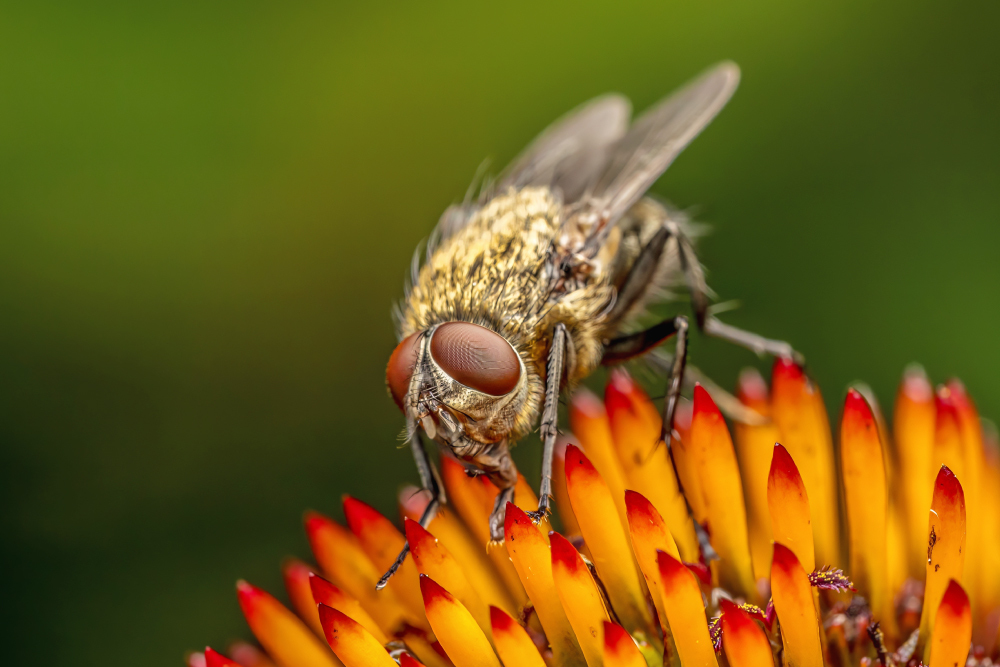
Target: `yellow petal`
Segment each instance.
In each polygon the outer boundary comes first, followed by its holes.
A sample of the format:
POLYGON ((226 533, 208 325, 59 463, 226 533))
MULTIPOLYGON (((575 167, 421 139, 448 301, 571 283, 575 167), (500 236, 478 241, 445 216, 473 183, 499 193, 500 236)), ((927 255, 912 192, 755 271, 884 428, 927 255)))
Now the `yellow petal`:
POLYGON ((574 632, 563 609, 554 583, 549 545, 538 529, 524 511, 511 503, 507 503, 505 519, 505 547, 525 589, 534 605, 535 611, 552 649, 557 665, 584 665, 585 661, 574 632))
MULTIPOLYGON (((948 467, 942 466, 935 481, 931 503, 926 551, 927 557, 924 603, 921 619, 920 637, 927 639, 935 623, 935 617, 948 584, 951 579, 958 581, 962 580, 966 543, 966 516, 964 494, 960 481, 948 467)), ((928 643, 924 655, 927 659, 928 643)))
POLYGON ((929 644, 929 667, 964 667, 967 658, 972 637, 972 615, 968 596, 956 580, 951 579, 946 588, 939 606, 929 644))
POLYGON ((493 642, 503 663, 508 666, 514 665, 520 667, 545 667, 545 663, 525 629, 504 611, 496 607, 491 607, 490 611, 493 642))
POLYGON ((470 613, 456 598, 426 575, 420 575, 420 587, 423 597, 427 617, 437 638, 456 667, 502 667, 490 643, 470 613))
POLYGON ((809 497, 797 467, 789 453, 781 444, 775 444, 768 480, 768 503, 774 540, 784 545, 793 551, 804 568, 811 573, 815 568, 814 543, 811 520, 809 497))
POLYGON ((647 638, 655 635, 655 628, 647 609, 645 595, 626 532, 619 520, 615 504, 605 483, 586 455, 577 447, 569 445, 566 452, 566 476, 569 495, 598 574, 605 586, 611 602, 623 626, 631 633, 643 633, 647 638))
POLYGON ((346 667, 397 667, 395 663, 381 643, 377 640, 361 625, 340 611, 324 605, 318 605, 318 614, 327 640, 330 646, 346 667))
POLYGON ((321 626, 316 603, 313 598, 310 582, 313 572, 306 564, 296 559, 287 559, 282 566, 283 577, 288 595, 293 608, 299 617, 305 621, 318 636, 323 637, 323 630, 321 626))
POLYGON ((573 396, 570 407, 570 416, 571 424, 582 448, 601 475, 609 489, 614 500, 619 519, 624 526, 626 516, 623 496, 625 489, 625 477, 614 442, 607 414, 599 398, 585 389, 579 389, 573 396))
POLYGON ((819 390, 806 376, 801 367, 787 359, 777 359, 774 364, 772 378, 772 416, 781 433, 781 442, 795 460, 808 493, 811 510, 816 557, 826 565, 837 566, 842 565, 839 536, 838 493, 832 441, 829 422, 819 390))
POLYGON ((774 607, 780 627, 784 649, 783 658, 786 664, 798 667, 823 667, 823 652, 821 644, 821 624, 816 612, 811 585, 807 574, 792 550, 775 542, 772 561, 771 582, 774 607))
POLYGON ((648 667, 646 662, 631 636, 620 626, 606 620, 603 624, 603 661, 604 667, 648 667))
POLYGON ((873 413, 864 397, 854 389, 850 389, 845 400, 840 431, 841 442, 840 453, 848 526, 850 565, 851 578, 860 593, 868 600, 876 621, 880 622, 887 637, 896 637, 893 592, 888 589, 887 533, 887 512, 888 502, 883 453, 879 430, 873 413))
POLYGON ((685 667, 717 667, 718 663, 709 633, 702 595, 695 577, 684 564, 670 555, 662 551, 657 553, 661 580, 661 592, 673 638, 681 664, 685 667))
POLYGON ((662 551, 679 560, 680 558, 677 546, 669 532, 662 517, 653 505, 647 499, 637 492, 629 490, 625 493, 632 549, 645 579, 656 609, 664 636, 669 636, 669 628, 663 602, 657 552, 662 551))
POLYGON ((609 619, 600 592, 589 570, 580 555, 570 542, 557 533, 551 533, 550 540, 553 576, 556 589, 564 609, 589 665, 600 665, 603 651, 602 640, 602 624, 609 619))
POLYGON ((721 413, 709 394, 702 386, 696 384, 694 391, 693 417, 688 441, 683 444, 694 463, 703 493, 702 503, 706 514, 705 524, 713 546, 719 555, 719 560, 710 563, 720 585, 733 593, 753 600, 758 597, 750 558, 747 520, 740 474, 731 437, 721 413))
MULTIPOLYGON (((361 607, 360 603, 327 580, 314 574, 309 577, 309 585, 312 598, 312 604, 314 608, 320 604, 336 609, 361 624, 382 646, 389 641, 372 617, 361 607)), ((317 619, 319 618, 317 609, 317 619)))
POLYGON ((342 664, 324 643, 311 632, 303 622, 268 593, 241 580, 237 585, 238 599, 247 622, 260 643, 280 667, 337 667, 342 664))
POLYGON ((774 667, 773 655, 769 640, 761 627, 740 606, 723 598, 720 602, 721 617, 722 645, 729 664, 738 667, 774 667))

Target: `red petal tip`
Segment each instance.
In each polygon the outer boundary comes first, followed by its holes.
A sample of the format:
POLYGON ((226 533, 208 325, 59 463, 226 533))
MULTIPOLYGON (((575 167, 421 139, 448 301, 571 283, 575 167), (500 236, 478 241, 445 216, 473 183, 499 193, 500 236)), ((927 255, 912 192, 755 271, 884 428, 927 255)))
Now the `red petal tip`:
POLYGON ((597 396, 588 390, 584 389, 579 389, 574 392, 571 401, 571 409, 584 417, 594 419, 606 417, 605 406, 597 396))
POLYGON ((558 563, 568 569, 575 569, 579 563, 577 549, 563 536, 554 530, 549 533, 550 541, 551 553, 553 564, 558 563))
POLYGON ((805 377, 803 368, 792 359, 788 357, 779 357, 775 359, 772 371, 772 384, 780 379, 794 381, 803 381, 805 377))
POLYGON ((342 502, 346 521, 351 531, 357 534, 373 522, 386 519, 383 515, 366 503, 350 496, 345 495, 342 502))
POLYGON ((935 480, 935 487, 941 490, 947 498, 954 498, 958 496, 962 497, 964 504, 964 490, 959 480, 952 470, 945 465, 942 465, 935 480))
POLYGON ((740 372, 737 383, 737 394, 739 399, 746 403, 756 403, 767 402, 769 398, 769 390, 766 382, 763 377, 757 369, 753 367, 747 367, 740 372))
POLYGON ((525 512, 511 502, 508 502, 505 511, 505 538, 509 539, 523 533, 527 528, 534 528, 530 519, 525 512))
POLYGON ((502 632, 509 631, 515 623, 513 619, 505 612, 500 608, 490 605, 490 611, 491 627, 496 631, 500 631, 502 632))
POLYGON ((596 470, 589 459, 579 447, 569 444, 566 449, 565 464, 565 472, 568 479, 572 475, 579 469, 589 472, 596 470))
POLYGON ((214 650, 210 647, 206 647, 204 654, 204 661, 205 667, 240 667, 240 665, 234 661, 222 655, 214 650))
POLYGON ((626 647, 630 644, 634 646, 634 642, 626 630, 617 624, 610 621, 603 621, 604 639, 604 644, 609 650, 617 652, 623 645, 626 647))
POLYGON ((774 543, 773 564, 779 567, 783 570, 787 571, 800 564, 793 551, 787 547, 777 542, 774 543))
POLYGON ((321 529, 333 523, 332 519, 311 510, 307 510, 304 515, 304 519, 305 529, 310 539, 321 529))
POLYGON ((785 447, 779 443, 775 443, 772 456, 771 469, 772 473, 779 473, 784 476, 799 476, 798 470, 792 458, 785 447))
POLYGON ((451 601, 454 599, 452 595, 436 582, 425 574, 420 574, 420 588, 425 605, 432 605, 444 601, 451 601))
POLYGON ((956 616, 965 612, 969 607, 969 599, 967 594, 959 583, 951 578, 942 598, 941 605, 943 607, 947 606, 956 616))
POLYGON ((718 408, 715 403, 710 394, 700 383, 696 383, 693 394, 693 415, 708 414, 720 414, 718 408))

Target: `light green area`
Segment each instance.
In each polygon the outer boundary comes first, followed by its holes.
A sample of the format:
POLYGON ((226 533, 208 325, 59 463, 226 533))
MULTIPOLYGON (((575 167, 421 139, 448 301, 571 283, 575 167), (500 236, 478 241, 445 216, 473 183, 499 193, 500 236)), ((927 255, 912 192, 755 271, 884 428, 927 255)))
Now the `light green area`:
MULTIPOLYGON (((864 378, 888 405, 904 364, 921 359, 937 381, 956 373, 966 381, 985 413, 1000 417, 1000 262, 1000 47, 997 2, 504 3, 280 3, 183 1, 168 3, 6 3, 0 9, 0 516, 5 664, 179 666, 183 651, 245 635, 232 584, 240 576, 279 592, 278 562, 285 553, 308 554, 299 518, 307 506, 337 514, 341 492, 356 494, 391 513, 394 489, 415 477, 408 453, 395 450, 402 421, 383 389, 383 367, 394 342, 388 307, 399 296, 410 254, 444 207, 460 197, 485 156, 503 164, 551 119, 592 95, 618 89, 644 107, 714 61, 731 57, 744 68, 744 81, 734 101, 655 188, 715 227, 701 247, 719 298, 743 302, 727 321, 793 341, 806 355, 835 415, 847 382, 864 378)), ((753 355, 718 343, 694 343, 693 361, 727 387, 753 355)), ((537 470, 535 444, 518 452, 527 471, 537 470)))

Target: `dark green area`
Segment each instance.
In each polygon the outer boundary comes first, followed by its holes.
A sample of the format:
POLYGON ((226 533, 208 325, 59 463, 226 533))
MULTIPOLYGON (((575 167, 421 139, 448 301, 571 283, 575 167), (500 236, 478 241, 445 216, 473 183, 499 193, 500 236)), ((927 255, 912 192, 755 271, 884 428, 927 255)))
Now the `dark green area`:
MULTIPOLYGON (((394 344, 388 306, 399 296, 410 254, 446 205, 461 197, 483 157, 502 165, 550 120, 592 95, 618 89, 643 108, 714 61, 732 57, 745 70, 742 88, 716 123, 680 159, 655 189, 715 226, 701 248, 720 299, 742 301, 728 321, 794 342, 806 355, 835 415, 847 382, 864 378, 888 404, 905 363, 920 359, 938 381, 953 373, 965 379, 986 415, 1000 416, 1000 359, 995 342, 1000 322, 1000 52, 998 3, 870 2, 804 3, 785 1, 745 3, 379 3, 170 2, 17 3, 0 8, 0 514, 5 664, 179 666, 184 650, 247 635, 232 588, 239 576, 278 592, 281 556, 308 553, 299 518, 307 506, 338 514, 340 493, 356 494, 390 513, 398 485, 415 479, 408 453, 395 450, 402 420, 383 390, 383 366, 394 344)), ((744 364, 768 364, 721 343, 697 341, 694 362, 727 386, 744 364)), ((526 470, 537 470, 534 444, 518 452, 526 470)))

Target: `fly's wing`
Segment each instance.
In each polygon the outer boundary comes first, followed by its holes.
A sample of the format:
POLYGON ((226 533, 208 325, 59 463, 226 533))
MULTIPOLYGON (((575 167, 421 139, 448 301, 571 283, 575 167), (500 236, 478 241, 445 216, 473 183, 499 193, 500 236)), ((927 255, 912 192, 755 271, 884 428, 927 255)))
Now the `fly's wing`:
POLYGON ((601 245, 612 225, 640 199, 679 154, 708 124, 729 100, 739 82, 739 69, 734 63, 724 62, 715 66, 641 115, 615 147, 606 168, 595 184, 588 199, 569 216, 568 224, 576 223, 582 236, 582 245, 594 253, 601 245))
POLYGON ((511 187, 544 186, 560 190, 566 203, 576 202, 605 170, 613 147, 625 134, 628 126, 631 108, 627 98, 612 94, 595 98, 575 109, 556 121, 532 142, 527 149, 506 168, 497 180, 495 192, 502 193, 511 187))

